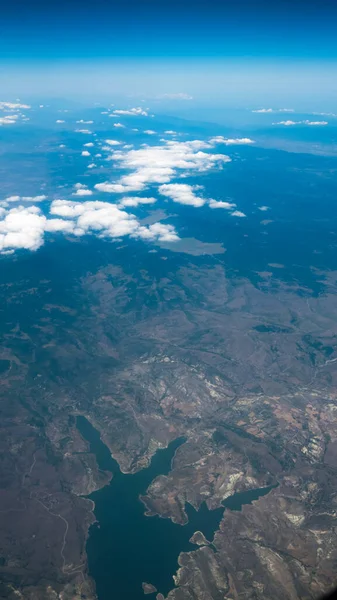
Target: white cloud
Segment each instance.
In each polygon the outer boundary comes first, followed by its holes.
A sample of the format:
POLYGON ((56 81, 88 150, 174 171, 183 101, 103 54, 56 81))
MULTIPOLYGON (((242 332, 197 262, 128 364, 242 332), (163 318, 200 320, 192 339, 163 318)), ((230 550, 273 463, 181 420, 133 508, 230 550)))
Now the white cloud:
POLYGON ((168 242, 174 242, 180 239, 172 225, 165 224, 159 223, 154 223, 148 227, 140 226, 138 228, 132 236, 132 237, 141 238, 145 240, 153 241, 168 242))
POLYGON ((43 201, 47 199, 47 195, 29 196, 24 196, 14 195, 6 198, 5 199, 6 202, 39 202, 43 201))
POLYGON ((154 204, 156 201, 156 199, 152 197, 123 197, 119 203, 119 206, 124 207, 136 207, 140 205, 141 204, 154 204))
POLYGON ((87 142, 89 143, 85 143, 84 146, 87 147, 93 147, 94 145, 94 143, 92 142, 87 142))
POLYGON ((133 108, 126 110, 117 110, 117 109, 112 112, 116 115, 144 116, 148 116, 148 112, 144 110, 140 107, 135 107, 137 108, 133 108))
POLYGON ((238 145, 248 145, 256 143, 252 139, 248 138, 225 138, 222 136, 217 136, 215 137, 214 137, 209 140, 210 144, 238 145))
POLYGON ((152 146, 145 145, 138 149, 133 149, 127 152, 121 150, 113 152, 110 159, 119 163, 121 168, 131 170, 130 174, 124 175, 116 182, 106 182, 94 185, 97 190, 110 193, 124 193, 143 190, 150 184, 163 184, 168 183, 178 174, 185 175, 191 172, 203 172, 216 167, 221 168, 223 164, 231 160, 227 155, 204 152, 203 149, 209 149, 213 147, 207 142, 196 140, 185 142, 179 142, 168 140, 164 145, 152 146))
POLYGON ((196 207, 200 207, 204 205, 206 201, 203 197, 197 196, 194 192, 200 188, 200 186, 195 186, 184 184, 172 183, 174 184, 166 184, 159 186, 159 193, 171 199, 175 202, 182 204, 196 207))
POLYGON ((260 108, 262 109, 252 110, 253 113, 291 113, 295 112, 294 109, 284 108, 277 109, 267 108, 260 108))
POLYGON ((21 109, 30 109, 31 107, 30 105, 18 103, 14 103, 10 102, 0 101, 0 110, 15 111, 21 109))
POLYGON ((67 146, 65 144, 61 144, 60 143, 59 148, 64 148, 67 146))
POLYGON ((80 236, 91 233, 100 237, 117 238, 124 236, 130 236, 148 241, 171 242, 176 242, 179 238, 173 226, 156 222, 148 227, 141 226, 135 215, 129 214, 115 205, 103 202, 74 202, 66 200, 56 200, 51 203, 50 212, 51 218, 46 217, 37 206, 26 207, 20 206, 7 211, 0 211, 0 252, 8 254, 11 250, 24 249, 35 251, 43 244, 45 232, 52 233, 59 232, 80 236))
POLYGON ((108 139, 104 141, 106 142, 105 143, 109 146, 115 146, 120 145, 120 142, 116 140, 108 139))
MULTIPOLYGON (((61 199, 57 199, 52 202, 50 209, 50 214, 55 215, 66 218, 75 218, 81 215, 84 210, 84 205, 96 205, 97 202, 87 202, 79 203, 75 201, 70 201, 61 199)), ((105 203, 97 203, 99 204, 103 204, 105 203)))
POLYGON ((125 128, 125 125, 124 125, 120 123, 114 123, 113 126, 117 128, 125 128))
POLYGON ((242 217, 246 217, 246 216, 243 212, 239 211, 235 211, 231 213, 231 216, 234 216, 242 218, 242 217))
POLYGON ((10 210, 0 222, 0 251, 4 251, 12 249, 22 249, 37 250, 42 244, 46 221, 46 217, 41 214, 39 209, 35 206, 27 207, 20 206, 10 210))
POLYGON ((330 112, 314 112, 312 113, 313 115, 324 116, 337 117, 337 114, 330 112))
POLYGON ((277 125, 292 126, 298 124, 300 124, 300 122, 296 122, 291 120, 285 120, 287 121, 282 121, 275 123, 273 123, 273 125, 277 125))
POLYGON ((77 133, 88 134, 92 134, 92 131, 88 129, 76 129, 75 132, 77 133))
POLYGON ((73 225, 73 233, 76 235, 84 235, 92 232, 100 237, 118 238, 124 236, 130 236, 151 241, 168 241, 173 242, 179 239, 179 238, 172 225, 157 223, 152 224, 149 227, 141 226, 135 215, 127 213, 123 210, 113 204, 98 201, 77 203, 65 200, 55 200, 51 206, 50 213, 67 219, 72 219, 73 225))
POLYGON ((91 163, 86 167, 89 169, 95 168, 97 165, 95 163, 91 163))
POLYGON ((77 120, 76 123, 87 124, 92 124, 95 122, 92 120, 86 120, 80 119, 82 120, 77 120))
POLYGON ((269 208, 268 206, 262 206, 258 207, 258 210, 262 211, 266 211, 270 209, 269 208))
POLYGON ((230 210, 236 207, 236 204, 224 201, 217 201, 213 199, 212 198, 209 202, 209 204, 210 208, 215 209, 221 209, 230 210))
POLYGON ((279 125, 290 126, 299 125, 318 126, 324 126, 328 125, 328 121, 308 121, 310 120, 294 121, 288 120, 286 121, 282 121, 274 123, 272 124, 275 125, 279 125))
POLYGON ((58 119, 57 121, 56 119, 56 123, 58 124, 62 124, 66 122, 63 120, 58 119))
POLYGON ((149 135, 153 135, 156 134, 156 131, 152 130, 144 130, 144 133, 149 135))
POLYGON ((117 184, 105 182, 104 183, 100 183, 95 185, 94 187, 100 192, 111 193, 122 193, 128 191, 127 186, 125 186, 121 184, 117 184))
POLYGON ((81 152, 81 156, 83 156, 87 157, 91 156, 90 152, 86 150, 85 150, 81 152))
POLYGON ((5 125, 14 124, 17 122, 14 120, 6 117, 4 118, 0 118, 0 125, 5 125))
POLYGON ((3 116, 5 117, 0 117, 0 125, 5 125, 16 124, 20 118, 23 120, 27 120, 22 118, 24 116, 16 114, 15 114, 12 114, 8 115, 3 116))
POLYGON ((167 130, 163 132, 167 135, 176 135, 177 132, 173 130, 167 130))
POLYGON ((12 102, 0 101, 0 110, 10 114, 6 114, 0 117, 0 126, 5 125, 12 125, 28 121, 30 119, 26 115, 21 112, 22 109, 28 109, 32 108, 28 105, 22 104, 18 102, 12 102))
POLYGON ((56 232, 73 233, 74 229, 74 223, 71 221, 66 221, 62 219, 54 218, 55 219, 46 220, 45 225, 45 231, 50 232, 56 232))
POLYGON ((90 190, 85 188, 79 188, 71 195, 82 196, 90 196, 94 193, 90 190))
POLYGON ((312 121, 306 120, 302 123, 311 126, 324 126, 328 125, 328 122, 326 121, 312 121))

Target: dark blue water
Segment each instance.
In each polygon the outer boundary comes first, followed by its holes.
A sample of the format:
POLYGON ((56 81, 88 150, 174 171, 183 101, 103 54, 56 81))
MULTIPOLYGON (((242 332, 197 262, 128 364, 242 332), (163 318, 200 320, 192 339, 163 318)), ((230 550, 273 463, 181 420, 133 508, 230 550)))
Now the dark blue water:
POLYGON ((180 552, 197 549, 189 540, 195 531, 202 531, 206 538, 211 541, 223 515, 225 507, 235 510, 240 510, 243 504, 250 503, 270 491, 271 487, 253 490, 232 496, 223 503, 223 507, 210 511, 204 502, 197 512, 191 505, 186 504, 188 523, 183 526, 172 523, 169 519, 145 516, 143 504, 139 498, 146 490, 155 477, 169 473, 176 449, 184 442, 182 438, 175 440, 165 449, 157 451, 148 467, 134 474, 123 474, 95 429, 84 417, 77 417, 77 426, 81 434, 90 444, 90 449, 95 455, 100 469, 112 472, 114 477, 109 485, 89 496, 95 503, 95 515, 98 522, 91 527, 87 544, 89 572, 95 581, 99 600, 144 600, 141 582, 148 582, 154 585, 160 593, 167 594, 174 586, 173 576, 178 568, 177 560, 180 552))

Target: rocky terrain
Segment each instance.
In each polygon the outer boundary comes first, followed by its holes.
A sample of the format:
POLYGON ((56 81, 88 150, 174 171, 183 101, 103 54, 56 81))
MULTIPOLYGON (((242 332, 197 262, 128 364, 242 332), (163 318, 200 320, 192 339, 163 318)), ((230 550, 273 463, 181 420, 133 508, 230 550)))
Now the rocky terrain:
POLYGON ((94 518, 88 494, 108 483, 112 474, 100 470, 89 447, 77 431, 75 417, 83 414, 96 428, 124 472, 135 472, 147 465, 156 450, 182 434, 187 440, 177 451, 169 474, 155 479, 142 499, 148 515, 158 514, 180 524, 186 522, 185 501, 197 507, 205 500, 209 508, 216 508, 236 492, 275 485, 268 494, 238 511, 227 509, 213 541, 195 537, 196 551, 181 554, 174 587, 167 598, 180 600, 261 599, 314 599, 336 583, 337 561, 337 449, 336 336, 337 332, 336 275, 318 273, 324 289, 320 294, 276 278, 270 273, 260 273, 257 283, 227 275, 222 264, 208 257, 191 259, 180 265, 158 259, 160 270, 128 269, 117 264, 89 269, 74 281, 48 276, 48 268, 41 267, 39 275, 22 274, 13 285, 4 283, 0 289, 2 314, 1 475, 0 598, 31 600, 96 598, 94 584, 88 575, 85 545, 89 527, 94 518))

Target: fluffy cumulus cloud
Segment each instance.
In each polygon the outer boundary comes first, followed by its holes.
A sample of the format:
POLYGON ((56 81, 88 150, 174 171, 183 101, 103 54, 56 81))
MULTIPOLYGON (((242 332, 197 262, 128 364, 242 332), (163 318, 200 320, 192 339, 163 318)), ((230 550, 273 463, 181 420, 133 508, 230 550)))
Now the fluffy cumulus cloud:
POLYGON ((203 187, 198 185, 191 185, 185 184, 173 183, 171 184, 164 184, 159 187, 160 194, 178 203, 191 206, 198 208, 203 206, 206 204, 212 209, 224 209, 230 211, 234 211, 230 215, 242 217, 245 215, 239 211, 232 209, 236 209, 236 204, 226 201, 219 201, 212 198, 208 199, 199 194, 203 187))
POLYGON ((5 202, 9 203, 14 202, 32 202, 36 203, 37 202, 41 202, 47 199, 47 196, 43 195, 31 196, 24 196, 14 195, 5 198, 5 202))
POLYGON ((144 133, 148 135, 155 135, 156 133, 156 131, 152 130, 144 130, 144 133))
POLYGON ((25 207, 19 206, 8 211, 0 209, 0 253, 7 253, 15 249, 37 250, 44 242, 45 233, 53 233, 57 232, 79 236, 91 234, 107 238, 119 238, 125 236, 151 241, 166 242, 173 242, 179 239, 173 225, 154 223, 148 227, 142 226, 134 215, 126 212, 115 205, 106 202, 90 201, 78 203, 66 200, 54 200, 51 205, 48 217, 36 206, 25 207))
POLYGON ((174 227, 172 225, 164 224, 158 222, 153 224, 148 227, 140 226, 137 230, 132 237, 140 238, 146 240, 152 241, 167 242, 174 242, 179 240, 179 237, 175 231, 174 227))
POLYGON ((200 190, 200 186, 194 186, 186 184, 172 183, 174 184, 164 184, 159 187, 159 191, 162 195, 167 197, 171 199, 175 202, 182 204, 196 207, 200 207, 205 204, 206 200, 195 193, 198 190, 200 190))
POLYGON ((0 126, 5 125, 12 125, 29 120, 29 119, 26 115, 22 113, 22 110, 30 109, 31 107, 29 105, 18 102, 14 102, 0 101, 0 111, 7 113, 0 117, 0 126))
POLYGON ((100 237, 116 239, 124 236, 128 236, 146 241, 159 242, 173 242, 180 239, 172 225, 157 222, 148 226, 141 225, 135 215, 128 213, 120 207, 106 202, 92 201, 81 202, 59 199, 52 202, 48 216, 43 213, 38 206, 26 207, 22 205, 8 210, 0 208, 0 253, 6 254, 19 249, 24 249, 34 251, 44 244, 45 233, 61 233, 69 235, 80 236, 91 234, 100 237))
POLYGON ((114 151, 109 158, 122 168, 132 172, 122 176, 118 181, 95 184, 95 188, 99 191, 111 193, 124 193, 144 190, 148 185, 169 183, 174 177, 188 174, 192 172, 203 172, 215 168, 220 168, 231 159, 226 155, 203 151, 212 150, 212 146, 209 142, 198 140, 180 142, 168 140, 162 145, 149 146, 145 145, 140 148, 127 151, 114 151))
POLYGON ((78 189, 72 194, 74 195, 83 197, 84 196, 90 196, 94 193, 91 190, 84 188, 80 189, 78 189))
POLYGON ((74 184, 75 192, 73 192, 73 195, 80 196, 90 196, 94 193, 92 191, 88 189, 86 185, 79 183, 74 184))
MULTIPOLYGON (((227 163, 231 161, 230 157, 215 150, 215 145, 249 145, 255 142, 249 138, 226 138, 222 136, 216 136, 206 140, 178 141, 172 138, 153 145, 143 144, 139 148, 128 145, 122 145, 117 140, 111 139, 103 140, 106 161, 111 161, 118 174, 116 180, 97 183, 94 187, 97 192, 118 194, 118 200, 114 202, 86 199, 94 194, 85 183, 75 183, 72 193, 73 199, 58 199, 49 204, 44 203, 41 209, 35 204, 47 199, 45 195, 29 196, 9 196, 0 203, 0 253, 9 253, 18 249, 37 250, 44 242, 46 234, 59 233, 66 235, 81 236, 89 234, 105 238, 117 239, 126 236, 151 242, 173 243, 180 239, 173 225, 160 222, 144 225, 132 211, 133 208, 156 204, 156 197, 141 195, 150 185, 155 187, 155 194, 174 202, 197 208, 206 206, 212 209, 225 209, 234 217, 246 217, 233 202, 218 199, 208 198, 202 186, 186 184, 184 178, 200 174, 215 169, 219 170, 227 163)), ((93 147, 93 142, 83 143, 81 154, 89 158, 90 152, 86 149, 93 147)), ((76 130, 80 133, 90 134, 90 130, 76 130)), ((89 161, 88 168, 95 168, 95 163, 89 161)), ((175 135, 175 131, 167 130, 167 134, 175 135)), ((114 123, 118 127, 124 127, 119 123, 114 123)), ((11 117, 16 120, 15 113, 11 117)), ((94 155, 102 158, 101 154, 94 155)), ((154 132, 146 130, 150 134, 154 132)))
POLYGON ((0 125, 9 125, 17 123, 18 115, 7 115, 3 117, 0 117, 0 125))
POLYGON ((177 241, 179 238, 173 226, 167 224, 155 223, 147 227, 141 226, 135 215, 130 214, 113 204, 97 201, 93 201, 78 203, 65 200, 55 200, 52 204, 50 210, 51 214, 64 219, 71 219, 73 226, 72 232, 78 236, 93 233, 101 237, 118 238, 125 236, 129 236, 146 240, 159 241, 177 241))
POLYGON ((241 218, 246 217, 245 213, 244 213, 240 211, 236 210, 231 213, 231 216, 233 216, 241 218))
POLYGON ((232 145, 250 145, 255 143, 253 139, 247 138, 225 138, 222 136, 217 136, 210 139, 210 144, 215 145, 215 144, 232 145))
POLYGON ((152 197, 123 197, 119 203, 119 206, 126 207, 138 207, 138 206, 143 204, 144 205, 154 204, 156 201, 156 199, 152 197))
POLYGON ((209 204, 210 208, 215 209, 220 209, 231 210, 235 208, 236 208, 236 204, 225 201, 217 201, 213 199, 212 198, 209 202, 209 204))
POLYGON ((99 183, 94 186, 96 190, 100 192, 111 193, 124 193, 127 191, 133 191, 134 189, 118 183, 111 183, 106 182, 102 183, 99 183))
POLYGON ((21 206, 9 210, 0 223, 0 251, 4 251, 14 249, 21 249, 36 250, 42 245, 45 227, 47 219, 40 211, 38 207, 32 206, 28 207, 21 206))
POLYGON ((118 122, 119 123, 114 123, 113 127, 114 126, 116 128, 124 128, 126 127, 122 124, 118 122))
POLYGON ((30 105, 19 103, 21 102, 11 103, 13 102, 0 101, 0 110, 12 111, 16 111, 22 109, 30 109, 31 107, 30 105))
POLYGON ((119 109, 113 110, 113 114, 116 115, 121 115, 140 116, 148 116, 148 112, 140 107, 136 107, 134 108, 123 110, 119 109))

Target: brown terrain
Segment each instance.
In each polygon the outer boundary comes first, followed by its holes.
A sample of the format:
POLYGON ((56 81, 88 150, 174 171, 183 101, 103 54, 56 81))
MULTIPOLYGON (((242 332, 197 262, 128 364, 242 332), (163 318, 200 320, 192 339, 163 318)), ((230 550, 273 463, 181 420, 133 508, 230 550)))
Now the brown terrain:
POLYGON ((204 501, 212 509, 237 492, 276 484, 270 493, 239 511, 226 510, 214 540, 207 541, 198 531, 195 536, 196 551, 180 554, 174 589, 168 595, 169 600, 314 599, 337 583, 337 365, 336 342, 337 327, 336 274, 317 274, 324 289, 319 295, 262 272, 257 285, 244 278, 230 279, 221 263, 192 258, 179 268, 164 261, 161 276, 142 269, 131 273, 116 265, 93 270, 63 289, 64 303, 55 302, 55 283, 46 277, 32 283, 28 277, 0 289, 3 318, 0 363, 2 369, 1 458, 0 598, 34 600, 95 598, 95 586, 88 576, 85 544, 89 526, 94 520, 92 503, 84 496, 108 483, 111 475, 102 471, 75 427, 75 416, 82 413, 96 428, 124 472, 134 472, 146 465, 158 446, 164 446, 182 434, 187 441, 177 450, 170 473, 153 481, 143 499, 148 515, 157 514, 183 524, 186 520, 185 501, 197 507, 204 501))

